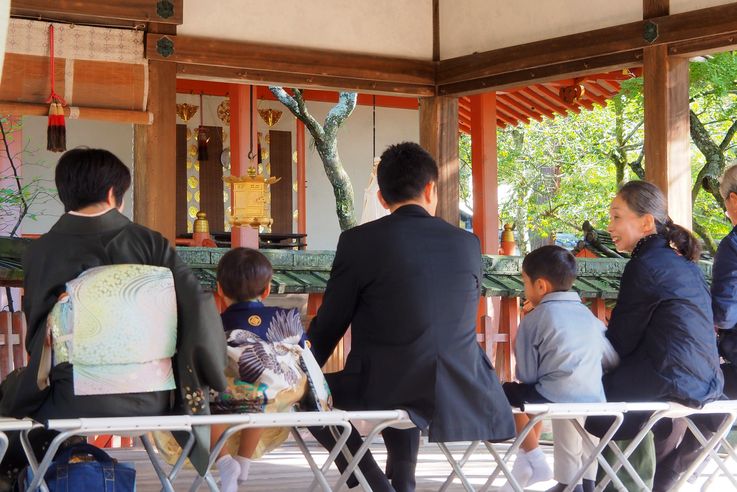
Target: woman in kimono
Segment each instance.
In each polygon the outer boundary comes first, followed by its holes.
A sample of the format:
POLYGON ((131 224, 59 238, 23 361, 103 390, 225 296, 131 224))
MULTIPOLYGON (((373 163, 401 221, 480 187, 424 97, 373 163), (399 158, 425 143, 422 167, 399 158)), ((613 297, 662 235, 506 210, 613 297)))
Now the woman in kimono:
MULTIPOLYGON (((24 256, 23 264, 25 293, 23 303, 28 329, 26 339, 29 355, 28 367, 10 374, 0 387, 0 414, 19 418, 30 417, 40 421, 55 418, 106 417, 157 415, 173 413, 208 414, 208 388, 224 389, 225 348, 220 318, 210 295, 203 292, 196 277, 161 234, 132 222, 122 214, 124 195, 131 183, 130 170, 108 150, 79 148, 67 152, 60 158, 55 173, 56 187, 66 212, 53 226, 50 231, 31 243, 24 256), (100 395, 75 395, 71 363, 62 362, 52 368, 46 385, 39 381, 44 345, 48 345, 46 325, 47 316, 65 289, 65 284, 90 268, 118 264, 151 265, 171 269, 176 294, 177 326, 176 352, 171 361, 177 386, 173 399, 170 391, 100 395)), ((200 435, 190 457, 195 467, 202 470, 207 461, 209 435, 200 435)), ((24 458, 19 448, 15 453, 11 450, 3 461, 2 470, 6 476, 23 464, 24 458)), ((49 436, 37 436, 37 441, 43 442, 49 436)))

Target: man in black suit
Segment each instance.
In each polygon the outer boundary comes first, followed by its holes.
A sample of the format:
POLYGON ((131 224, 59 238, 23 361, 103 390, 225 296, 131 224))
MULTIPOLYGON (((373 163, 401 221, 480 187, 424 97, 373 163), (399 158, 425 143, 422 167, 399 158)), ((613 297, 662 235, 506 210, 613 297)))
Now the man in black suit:
MULTIPOLYGON (((352 410, 405 409, 418 428, 407 430, 386 429, 383 435, 388 454, 386 477, 369 454, 360 464, 374 491, 412 491, 415 487, 415 470, 421 429, 428 429, 430 441, 441 442, 482 440, 498 441, 511 438, 515 433, 511 410, 491 363, 476 341, 475 325, 482 270, 480 244, 477 237, 434 216, 437 203, 438 168, 432 157, 416 143, 402 143, 389 147, 383 154, 377 170, 380 202, 391 211, 390 215, 343 232, 340 237, 322 305, 310 326, 308 336, 318 363, 324 364, 349 326, 353 327, 351 350, 343 371, 327 375, 336 408, 352 410)), ((348 445, 353 449, 361 443, 355 428, 348 445)), ((317 439, 330 448, 330 438, 323 432, 316 432, 317 439)))

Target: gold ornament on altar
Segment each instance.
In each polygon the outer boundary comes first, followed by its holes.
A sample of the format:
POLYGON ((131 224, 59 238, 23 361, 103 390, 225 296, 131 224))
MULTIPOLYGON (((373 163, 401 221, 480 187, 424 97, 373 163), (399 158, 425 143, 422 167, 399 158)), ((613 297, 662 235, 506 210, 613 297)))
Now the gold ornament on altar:
POLYGON ((270 127, 272 127, 278 123, 283 113, 282 111, 269 108, 270 109, 258 109, 259 114, 266 124, 270 127))
POLYGON ((176 104, 176 112, 180 119, 181 119, 186 123, 190 119, 198 112, 199 106, 189 104, 185 103, 176 104))
POLYGON ((218 105, 217 110, 217 116, 225 125, 229 125, 231 116, 230 113, 230 103, 229 99, 225 99, 218 105))
POLYGON ((223 177, 223 181, 231 184, 232 188, 231 196, 232 200, 231 204, 232 210, 230 217, 230 224, 239 226, 248 225, 255 228, 262 226, 270 227, 274 220, 268 215, 267 208, 270 195, 267 191, 267 186, 277 182, 282 178, 271 177, 267 178, 261 174, 253 167, 249 167, 247 176, 238 177, 234 176, 223 177))

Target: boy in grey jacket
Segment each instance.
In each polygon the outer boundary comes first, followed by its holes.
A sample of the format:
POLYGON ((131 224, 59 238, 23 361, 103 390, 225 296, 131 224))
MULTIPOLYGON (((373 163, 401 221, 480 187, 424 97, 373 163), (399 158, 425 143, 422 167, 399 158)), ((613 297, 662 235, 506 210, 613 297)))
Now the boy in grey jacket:
MULTIPOLYGON (((523 261, 522 272, 526 297, 533 310, 521 320, 514 348, 518 383, 504 383, 504 389, 511 405, 521 407, 526 403, 581 403, 606 401, 602 383, 603 370, 616 365, 618 357, 604 335, 605 325, 582 303, 578 294, 570 290, 576 275, 576 261, 571 253, 559 246, 544 246, 527 255, 523 261)), ((559 482, 551 491, 563 490, 580 468, 584 457, 583 442, 570 421, 553 420, 554 444, 554 473, 551 472, 538 445, 539 429, 534 429, 522 444, 512 471, 522 486, 554 478, 559 482)), ((575 490, 593 490, 596 468, 595 462, 587 471, 582 485, 577 486, 575 490)), ((518 433, 530 419, 525 414, 516 414, 518 433)))

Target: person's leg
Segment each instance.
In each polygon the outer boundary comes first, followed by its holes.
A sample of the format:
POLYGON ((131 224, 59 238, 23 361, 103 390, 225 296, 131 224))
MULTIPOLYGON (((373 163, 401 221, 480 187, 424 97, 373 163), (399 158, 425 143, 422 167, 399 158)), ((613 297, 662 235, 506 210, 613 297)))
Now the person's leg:
MULTIPOLYGON (((520 485, 524 486, 541 481, 546 481, 552 478, 552 471, 546 461, 545 455, 539 447, 539 439, 542 429, 542 424, 538 423, 529 432, 521 444, 511 472, 520 485)), ((537 392, 534 384, 512 383, 504 383, 503 388, 505 395, 512 406, 522 407, 526 403, 544 403, 548 401, 537 392)), ((531 419, 525 414, 514 414, 517 435, 524 429, 531 419)), ((508 482, 499 490, 503 492, 512 491, 511 486, 508 482)))
POLYGON ((238 454, 235 458, 240 467, 240 472, 238 478, 238 482, 241 483, 246 481, 248 477, 251 461, 251 459, 259 443, 263 430, 254 428, 251 428, 240 431, 240 440, 238 454))
MULTIPOLYGON (((529 482, 533 472, 532 467, 527 458, 527 450, 531 451, 538 448, 538 440, 536 434, 536 429, 533 428, 522 442, 517 452, 515 460, 510 473, 515 477, 520 486, 525 487, 529 482)), ((530 420, 527 414, 518 413, 514 415, 516 434, 519 435, 522 429, 524 429, 530 420)), ((512 492, 512 485, 508 482, 500 488, 500 492, 512 492)), ((505 383, 505 386, 512 383, 505 383)))
POLYGON ((411 492, 415 490, 415 472, 419 450, 420 436, 420 430, 416 428, 406 429, 400 429, 386 428, 382 433, 387 452, 387 468, 391 470, 391 483, 396 492, 411 492))
MULTIPOLYGON (((215 464, 218 470, 220 478, 220 489, 224 492, 236 492, 238 488, 238 477, 240 473, 240 465, 233 457, 228 454, 227 446, 223 446, 218 454, 218 458, 215 464)), ((211 426, 211 442, 210 447, 213 448, 221 436, 227 429, 228 425, 219 424, 211 426)))
POLYGON ((582 460, 583 448, 582 439, 576 430, 572 421, 553 419, 552 424, 554 442, 554 478, 558 483, 566 485, 572 482, 580 468, 582 460))
MULTIPOLYGON (((668 433, 669 427, 664 426, 665 430, 654 428, 657 462, 653 488, 654 492, 671 490, 675 483, 702 451, 703 447, 696 437, 688 430, 685 419, 674 419, 672 427, 668 433)), ((692 417, 693 422, 699 430, 708 439, 715 433, 726 417, 722 415, 697 415, 692 417)))

